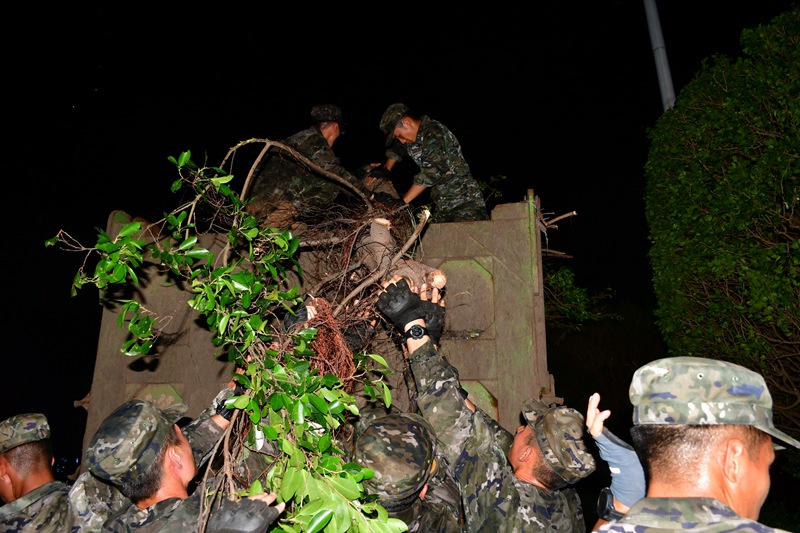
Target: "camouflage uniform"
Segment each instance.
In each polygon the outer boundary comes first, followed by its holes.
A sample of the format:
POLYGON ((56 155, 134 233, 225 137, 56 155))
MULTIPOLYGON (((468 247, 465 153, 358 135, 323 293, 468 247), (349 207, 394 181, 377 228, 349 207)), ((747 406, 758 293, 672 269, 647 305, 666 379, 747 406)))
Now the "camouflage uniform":
MULTIPOLYGON (((7 503, 0 508, 0 532, 12 531, 61 532, 67 530, 69 518, 68 486, 59 481, 51 481, 38 487, 19 498, 7 503)), ((50 438, 49 424, 45 416, 39 413, 27 413, 14 416, 0 423, 0 455, 18 446, 50 438)))
MULTIPOLYGON (((800 448, 800 442, 775 428, 772 419, 772 399, 763 377, 757 373, 738 365, 724 361, 693 357, 674 357, 653 361, 638 369, 634 374, 629 391, 630 400, 634 408, 633 425, 750 425, 796 448, 800 448)), ((598 531, 632 532, 641 533, 648 532, 690 530, 694 532, 712 533, 733 531, 763 533, 781 531, 739 516, 726 504, 714 498, 700 497, 680 497, 652 498, 646 497, 636 502, 621 519, 601 526, 598 531)))
POLYGON ((101 532, 104 521, 114 512, 130 502, 116 486, 96 477, 90 471, 82 472, 69 489, 69 498, 71 518, 71 533, 78 533, 101 532))
MULTIPOLYGON (((103 422, 93 437, 87 449, 85 462, 92 474, 109 482, 121 485, 145 471, 156 457, 164 443, 169 429, 186 412, 186 406, 181 404, 162 410, 147 402, 140 400, 131 400, 118 408, 103 422)), ((201 499, 205 491, 195 490, 193 495, 188 498, 168 498, 141 511, 129 500, 105 520, 102 531, 141 531, 186 532, 197 531, 201 499)), ((206 460, 224 432, 211 418, 218 408, 234 392, 226 386, 207 408, 183 430, 191 446, 196 465, 200 467, 206 460)))
MULTIPOLYGON (((517 479, 505 455, 512 437, 479 408, 473 413, 466 407, 456 371, 438 353, 430 341, 412 353, 410 361, 419 394, 418 405, 424 418, 432 425, 439 438, 442 454, 447 458, 460 485, 468 531, 517 532, 540 530, 584 532, 585 528, 583 513, 578 494, 571 488, 548 490, 517 479)), ((544 457, 565 482, 571 484, 594 471, 594 459, 586 450, 582 440, 583 418, 579 413, 565 407, 551 409, 540 402, 534 401, 523 405, 524 415, 534 430, 544 457), (556 442, 549 442, 541 421, 552 422, 556 442)))
POLYGON ((375 471, 374 477, 362 483, 367 494, 379 496, 382 504, 386 505, 390 516, 404 521, 408 526, 409 533, 424 532, 461 533, 464 529, 464 518, 461 506, 459 487, 449 470, 446 458, 437 453, 438 444, 432 428, 423 418, 416 414, 395 412, 391 414, 372 419, 358 434, 350 459, 375 471), (422 500, 418 496, 426 483, 429 489, 422 500), (411 503, 405 506, 398 503, 409 499, 411 503))
MULTIPOLYGON (((312 170, 276 148, 272 148, 257 172, 250 194, 254 199, 250 208, 252 213, 263 220, 264 215, 271 215, 276 222, 293 219, 298 214, 302 214, 304 209, 324 207, 332 203, 341 192, 353 193, 340 184, 312 170), (286 212, 279 221, 275 212, 286 212)), ((281 141, 325 170, 342 178, 366 195, 371 194, 356 177, 344 168, 318 127, 314 125, 281 141)), ((311 115, 314 122, 338 122, 343 125, 341 111, 337 106, 323 105, 313 107, 311 115)), ((266 223, 266 225, 283 225, 266 223)))
MULTIPOLYGON (((419 172, 413 177, 413 183, 430 189, 431 198, 436 206, 432 221, 437 222, 449 222, 479 220, 485 220, 489 218, 482 192, 477 182, 473 177, 455 135, 442 123, 423 114, 415 142, 404 146, 408 156, 419 166, 419 172)), ((390 143, 396 123, 409 110, 404 104, 394 104, 388 108, 381 121, 381 129, 390 136, 386 141, 390 143)), ((387 154, 390 159, 401 160, 403 156, 393 149, 387 154)))

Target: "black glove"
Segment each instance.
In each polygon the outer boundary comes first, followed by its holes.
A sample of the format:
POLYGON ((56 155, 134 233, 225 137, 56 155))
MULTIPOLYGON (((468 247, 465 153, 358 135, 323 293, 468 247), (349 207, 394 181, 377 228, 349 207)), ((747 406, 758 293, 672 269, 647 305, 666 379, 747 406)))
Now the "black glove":
POLYGON ((344 333, 345 340, 348 347, 352 352, 357 352, 363 349, 375 332, 368 324, 360 323, 352 327, 347 329, 344 333))
POLYGON ((219 509, 212 511, 206 527, 206 533, 265 533, 269 527, 279 516, 278 510, 261 501, 245 498, 236 502, 224 499, 220 505, 219 509))
POLYGON ((308 321, 308 313, 305 304, 301 303, 294 307, 291 312, 286 313, 283 320, 283 332, 288 333, 296 324, 308 321))
POLYGON ((394 198, 390 194, 383 192, 375 192, 373 198, 375 202, 394 208, 395 207, 400 207, 406 204, 400 199, 394 198))
POLYGON ((391 181, 391 173, 386 167, 382 166, 374 167, 368 172, 367 176, 385 180, 387 181, 391 181))
POLYGON ((445 314, 445 308, 435 303, 428 301, 421 301, 422 308, 425 314, 424 317, 429 336, 437 346, 439 345, 443 330, 445 314))
MULTIPOLYGON (((215 410, 216 414, 218 414, 230 422, 232 416, 235 409, 228 409, 225 405, 225 401, 218 404, 215 410)), ((237 383, 231 396, 240 396, 244 394, 245 390, 241 384, 237 383)))
POLYGON ((363 181, 366 177, 370 175, 371 171, 374 168, 370 163, 363 165, 356 170, 355 175, 359 181, 363 181))
POLYGON ((406 324, 416 319, 425 318, 425 312, 422 306, 422 302, 418 295, 411 291, 405 279, 402 279, 395 284, 389 284, 379 298, 376 305, 381 312, 402 332, 406 324))

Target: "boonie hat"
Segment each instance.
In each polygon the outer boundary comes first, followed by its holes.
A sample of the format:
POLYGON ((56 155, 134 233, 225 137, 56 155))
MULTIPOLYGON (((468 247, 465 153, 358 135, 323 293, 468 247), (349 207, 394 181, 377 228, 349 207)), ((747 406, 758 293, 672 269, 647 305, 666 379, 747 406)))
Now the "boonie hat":
POLYGON ((119 485, 124 484, 137 478, 144 473, 157 457, 172 427, 187 411, 187 406, 183 404, 176 404, 162 410, 151 403, 140 399, 133 399, 122 404, 103 421, 88 445, 84 460, 88 470, 98 477, 119 485))
POLYGON ((311 112, 311 118, 314 123, 327 122, 335 122, 339 123, 341 128, 343 128, 347 125, 343 120, 342 110, 338 106, 331 104, 322 104, 312 107, 311 112))
POLYGON ((642 366, 634 373, 628 394, 633 406, 633 425, 683 424, 688 425, 750 425, 796 448, 800 448, 800 442, 779 430, 773 424, 772 398, 763 377, 759 374, 742 366, 725 361, 696 357, 673 357, 656 360, 642 366))
POLYGON ((354 445, 352 460, 374 471, 374 477, 361 482, 368 494, 377 494, 381 501, 388 502, 400 501, 418 492, 428 480, 435 468, 436 438, 433 429, 421 416, 411 413, 397 413, 375 419, 359 436, 354 445))
POLYGON ((387 135, 386 146, 390 145, 394 138, 394 130, 399 120, 410 111, 410 108, 404 104, 400 103, 395 103, 388 106, 383 115, 380 122, 380 129, 387 135))
POLYGON ((4 453, 17 446, 28 443, 50 438, 51 432, 47 418, 42 413, 26 413, 13 416, 1 422, 0 423, 0 453, 4 453))
POLYGON ((528 424, 532 429, 542 454, 552 468, 565 483, 562 487, 550 487, 557 489, 576 482, 592 473, 596 469, 595 459, 587 449, 582 437, 584 433, 585 425, 584 417, 577 410, 564 406, 550 407, 539 400, 534 398, 530 398, 522 404, 522 414, 528 424))

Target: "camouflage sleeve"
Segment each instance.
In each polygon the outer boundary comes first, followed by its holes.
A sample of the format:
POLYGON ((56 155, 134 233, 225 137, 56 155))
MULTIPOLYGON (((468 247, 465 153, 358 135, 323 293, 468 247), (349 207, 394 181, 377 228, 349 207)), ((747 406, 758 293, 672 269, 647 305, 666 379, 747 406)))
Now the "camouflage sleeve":
POLYGON ((430 341, 413 352, 410 359, 411 367, 418 392, 417 402, 422 415, 432 426, 442 444, 442 452, 451 464, 455 464, 465 448, 479 445, 486 448, 506 446, 507 439, 505 431, 498 431, 499 425, 488 425, 485 419, 492 420, 479 409, 474 413, 467 408, 463 391, 458 378, 458 372, 440 355, 430 341))
POLYGON ((217 395, 207 407, 193 420, 182 430, 190 444, 192 449, 196 464, 199 468, 208 458, 214 447, 223 435, 224 431, 211 417, 216 413, 218 406, 233 394, 233 390, 226 386, 217 395))
POLYGON ((394 141, 388 148, 385 153, 386 158, 399 162, 403 160, 403 154, 405 151, 402 144, 396 141, 394 141))

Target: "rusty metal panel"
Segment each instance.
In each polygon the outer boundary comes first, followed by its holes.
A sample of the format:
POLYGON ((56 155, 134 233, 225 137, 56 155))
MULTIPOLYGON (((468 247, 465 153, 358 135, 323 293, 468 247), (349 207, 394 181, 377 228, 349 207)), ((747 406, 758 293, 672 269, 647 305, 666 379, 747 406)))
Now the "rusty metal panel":
MULTIPOLYGON (((84 449, 104 418, 119 405, 132 398, 151 399, 166 405, 174 401, 186 403, 189 407, 188 416, 197 416, 230 379, 233 364, 223 361, 215 361, 210 332, 194 323, 198 315, 186 304, 191 294, 187 291, 177 289, 170 279, 152 266, 140 278, 142 285, 137 289, 143 305, 161 315, 169 318, 158 324, 166 330, 155 354, 129 359, 120 351, 128 331, 118 326, 120 307, 107 307, 103 309, 90 401, 87 407, 88 413, 84 442, 84 449), (169 357, 161 357, 168 350, 169 357)), ((116 210, 109 217, 106 230, 113 239, 124 225, 131 221, 130 216, 116 210)), ((219 236, 206 235, 200 237, 200 242, 207 248, 217 253, 225 243, 219 236)))

